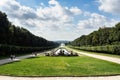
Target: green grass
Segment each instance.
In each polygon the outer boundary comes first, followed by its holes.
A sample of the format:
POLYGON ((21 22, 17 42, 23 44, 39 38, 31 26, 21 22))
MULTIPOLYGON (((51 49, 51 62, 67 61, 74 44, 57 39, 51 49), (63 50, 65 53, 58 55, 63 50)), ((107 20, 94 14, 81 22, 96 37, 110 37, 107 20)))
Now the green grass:
POLYGON ((19 62, 15 62, 11 64, 8 64, 0 66, 0 75, 4 75, 19 76, 89 76, 106 75, 113 75, 120 74, 120 64, 116 64, 114 63, 101 60, 85 56, 75 57, 49 57, 39 56, 41 57, 26 59, 22 60, 19 62))
MULTIPOLYGON (((75 49, 74 50, 80 51, 78 52, 83 52, 87 53, 100 55, 107 56, 111 57, 120 58, 120 55, 110 54, 106 53, 94 52, 87 51, 75 49)), ((69 48, 69 46, 64 47, 67 49, 72 49, 74 48, 69 48)))

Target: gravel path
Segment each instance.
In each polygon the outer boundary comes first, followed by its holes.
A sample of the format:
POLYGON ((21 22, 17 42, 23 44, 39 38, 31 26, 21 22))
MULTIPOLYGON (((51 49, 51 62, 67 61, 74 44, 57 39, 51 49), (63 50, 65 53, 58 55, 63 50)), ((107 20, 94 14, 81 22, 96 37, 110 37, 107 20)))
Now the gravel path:
POLYGON ((113 76, 99 77, 16 77, 4 76, 0 76, 0 80, 120 80, 120 76, 113 76))
POLYGON ((96 58, 104 60, 111 62, 113 62, 119 64, 120 64, 120 58, 117 58, 105 56, 95 54, 91 54, 86 52, 82 52, 69 48, 68 49, 73 51, 74 52, 84 55, 96 58))
POLYGON ((22 59, 33 57, 35 56, 33 55, 29 55, 31 54, 27 55, 21 56, 14 58, 16 59, 11 60, 10 58, 0 60, 0 65, 1 65, 13 62, 20 61, 22 59))
POLYGON ((93 54, 91 54, 80 52, 80 54, 81 54, 92 57, 104 60, 112 62, 119 64, 120 64, 120 59, 119 58, 115 58, 106 56, 97 55, 93 54))
POLYGON ((31 55, 26 55, 24 56, 16 57, 16 58, 12 60, 9 58, 0 60, 0 65, 1 65, 13 62, 20 61, 22 59, 28 58, 33 56, 31 55))
MULTIPOLYGON (((9 58, 0 60, 0 65, 1 65, 14 62, 19 61, 22 59, 30 58, 31 57, 35 57, 35 55, 33 54, 29 54, 27 55, 16 57, 16 58, 12 60, 9 58)), ((43 53, 47 52, 47 53, 51 51, 50 49, 49 51, 41 52, 41 53, 37 53, 37 55, 41 55, 39 54, 43 53)))

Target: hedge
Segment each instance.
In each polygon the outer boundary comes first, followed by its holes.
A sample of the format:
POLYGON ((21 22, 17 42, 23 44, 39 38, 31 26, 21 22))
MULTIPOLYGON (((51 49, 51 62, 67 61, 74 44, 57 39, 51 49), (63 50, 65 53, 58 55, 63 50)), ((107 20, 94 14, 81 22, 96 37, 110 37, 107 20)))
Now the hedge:
POLYGON ((105 46, 90 46, 92 47, 88 46, 79 47, 77 46, 68 46, 75 49, 76 49, 88 51, 97 52, 106 53, 113 54, 120 55, 120 45, 107 45, 105 46))
POLYGON ((7 56, 13 54, 17 54, 15 55, 19 54, 23 54, 35 52, 38 52, 50 49, 57 47, 56 46, 42 47, 24 47, 18 46, 8 45, 4 45, 0 44, 0 56, 7 56))

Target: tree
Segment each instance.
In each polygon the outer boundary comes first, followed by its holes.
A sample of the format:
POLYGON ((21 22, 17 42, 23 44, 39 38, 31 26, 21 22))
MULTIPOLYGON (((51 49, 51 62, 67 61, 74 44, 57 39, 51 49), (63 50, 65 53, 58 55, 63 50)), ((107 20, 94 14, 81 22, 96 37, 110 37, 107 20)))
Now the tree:
POLYGON ((99 30, 93 32, 88 35, 83 35, 80 37, 71 42, 70 44, 76 46, 100 46, 110 44, 120 44, 120 23, 119 23, 114 26, 116 27, 107 27, 99 28, 99 30))
POLYGON ((23 46, 30 47, 28 46, 37 47, 45 47, 52 46, 56 45, 56 43, 49 41, 41 37, 36 36, 30 32, 26 29, 22 27, 16 26, 12 24, 10 24, 12 23, 8 21, 7 16, 5 13, 0 12, 0 44, 12 45, 23 46))

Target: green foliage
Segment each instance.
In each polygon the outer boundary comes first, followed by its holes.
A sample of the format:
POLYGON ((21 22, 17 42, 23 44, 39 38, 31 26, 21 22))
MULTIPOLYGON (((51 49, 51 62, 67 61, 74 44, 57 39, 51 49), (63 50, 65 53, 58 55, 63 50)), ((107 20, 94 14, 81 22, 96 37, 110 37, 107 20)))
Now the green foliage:
POLYGON ((57 45, 55 43, 51 41, 47 41, 47 40, 41 37, 36 36, 34 35, 26 29, 18 26, 13 25, 8 21, 7 16, 5 13, 0 12, 0 44, 14 45, 21 46, 26 46, 30 47, 28 46, 37 47, 43 47, 41 46, 45 47, 48 46, 57 45))
POLYGON ((107 27, 99 28, 99 30, 97 31, 95 31, 88 35, 84 35, 76 39, 70 43, 70 45, 77 46, 89 46, 87 45, 92 46, 98 46, 116 44, 120 44, 120 23, 119 23, 114 26, 116 27, 107 27))
POLYGON ((17 55, 30 53, 34 52, 38 52, 50 49, 57 47, 55 46, 41 47, 25 47, 21 46, 23 47, 19 46, 5 45, 0 45, 0 55, 3 56, 8 56, 12 54, 16 54, 17 55))
POLYGON ((41 48, 43 51, 43 49, 47 49, 47 47, 51 47, 50 48, 53 46, 54 47, 58 45, 58 44, 55 43, 51 41, 49 41, 41 37, 36 36, 34 35, 26 29, 18 26, 13 25, 8 21, 7 16, 5 13, 0 12, 0 45, 1 43, 0 48, 0 56, 3 55, 9 55, 11 53, 19 53, 19 52, 23 53, 27 52, 26 53, 34 51, 38 51, 39 50, 40 52, 41 48), (34 48, 37 47, 39 48, 34 48), (14 46, 11 46, 12 45, 14 46))
POLYGON ((113 54, 120 55, 120 45, 108 45, 104 46, 95 46, 89 47, 91 46, 86 46, 82 47, 84 46, 80 47, 71 46, 69 47, 73 48, 81 50, 90 51, 97 52, 106 53, 113 54))
POLYGON ((76 39, 69 44, 69 45, 74 46, 78 46, 74 48, 77 48, 83 50, 98 52, 101 52, 115 54, 119 54, 120 56, 120 23, 119 23, 114 26, 116 27, 107 27, 99 28, 99 30, 97 31, 95 31, 91 33, 88 35, 84 35, 76 39))

